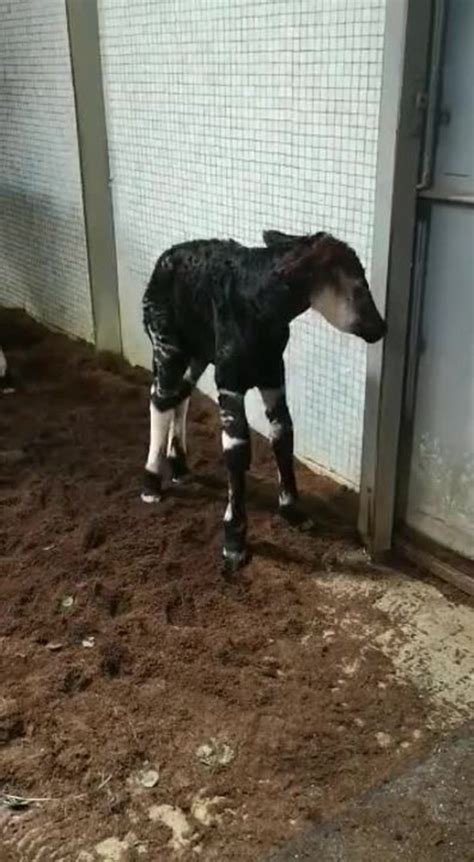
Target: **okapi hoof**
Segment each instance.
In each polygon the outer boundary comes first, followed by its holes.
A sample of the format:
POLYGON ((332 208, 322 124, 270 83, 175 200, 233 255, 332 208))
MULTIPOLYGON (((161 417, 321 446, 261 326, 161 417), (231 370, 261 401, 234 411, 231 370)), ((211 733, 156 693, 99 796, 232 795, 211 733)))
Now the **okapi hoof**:
POLYGON ((279 506, 279 514, 290 526, 302 532, 308 532, 315 528, 315 523, 313 519, 309 517, 297 503, 290 503, 292 504, 282 505, 279 506))
POLYGON ((180 485, 186 482, 190 478, 191 474, 184 455, 180 455, 178 456, 171 456, 168 460, 171 478, 171 482, 176 485, 180 485))
POLYGON ((233 576, 248 564, 251 558, 250 552, 246 549, 239 551, 223 548, 222 571, 224 578, 229 578, 233 576))
POLYGON ((148 504, 156 503, 160 501, 162 496, 162 482, 161 477, 145 469, 144 474, 142 488, 140 496, 142 501, 148 504))
POLYGON ((14 394, 16 391, 16 387, 11 374, 8 369, 5 374, 0 378, 0 395, 5 395, 14 394))

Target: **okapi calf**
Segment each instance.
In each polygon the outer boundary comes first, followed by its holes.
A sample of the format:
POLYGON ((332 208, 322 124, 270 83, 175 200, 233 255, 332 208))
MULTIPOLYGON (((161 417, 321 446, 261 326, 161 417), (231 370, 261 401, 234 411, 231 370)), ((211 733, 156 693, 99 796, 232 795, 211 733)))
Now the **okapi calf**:
POLYGON ((168 249, 158 260, 144 296, 144 325, 153 347, 153 379, 150 404, 151 425, 149 450, 141 499, 149 504, 160 500, 164 475, 170 470, 172 482, 180 482, 186 474, 186 414, 190 394, 207 366, 213 362, 219 398, 224 456, 228 472, 228 503, 224 517, 224 537, 223 554, 226 567, 233 572, 247 560, 246 533, 245 476, 251 461, 250 433, 243 400, 248 390, 257 386, 263 399, 279 476, 279 511, 292 521, 298 496, 293 465, 293 426, 285 395, 285 372, 283 355, 288 342, 291 321, 311 307, 323 315, 338 330, 359 336, 371 344, 382 338, 386 327, 373 301, 362 265, 354 251, 345 243, 323 232, 301 238, 270 230, 263 234, 265 247, 247 248, 234 241, 208 240, 186 242, 168 249))

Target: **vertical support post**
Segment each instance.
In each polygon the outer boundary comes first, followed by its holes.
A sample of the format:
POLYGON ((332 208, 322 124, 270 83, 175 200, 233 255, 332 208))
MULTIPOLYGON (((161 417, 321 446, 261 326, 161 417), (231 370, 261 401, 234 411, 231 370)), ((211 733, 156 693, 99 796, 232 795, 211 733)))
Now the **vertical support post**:
POLYGON ((97 0, 66 0, 66 5, 72 72, 75 96, 77 127, 90 284, 96 344, 97 348, 122 353, 117 263, 109 166, 108 147, 101 64, 97 0))
POLYGON ((389 331, 383 343, 368 350, 359 517, 359 530, 371 553, 376 556, 391 548, 397 486, 397 474, 400 422, 402 411, 411 289, 412 260, 416 217, 417 189, 427 97, 426 89, 432 7, 432 0, 387 0, 383 75, 378 152, 373 250, 372 287, 378 306, 384 309, 389 331))

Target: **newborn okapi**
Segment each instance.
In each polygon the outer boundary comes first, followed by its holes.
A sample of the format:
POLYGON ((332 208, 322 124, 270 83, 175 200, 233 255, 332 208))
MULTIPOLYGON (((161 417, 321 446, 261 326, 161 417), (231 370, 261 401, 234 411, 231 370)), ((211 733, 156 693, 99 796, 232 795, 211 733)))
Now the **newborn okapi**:
POLYGON ((243 398, 248 390, 257 386, 263 398, 279 477, 279 511, 291 521, 298 498, 293 465, 293 426, 285 395, 285 372, 283 355, 288 342, 290 321, 311 307, 322 314, 336 329, 359 336, 371 344, 382 338, 386 327, 373 301, 362 266, 355 252, 345 243, 323 232, 302 237, 270 231, 263 233, 265 247, 247 248, 234 241, 208 240, 186 242, 168 249, 158 260, 144 297, 144 325, 153 347, 153 377, 150 406, 150 444, 141 499, 150 503, 160 500, 164 475, 169 471, 173 482, 180 482, 186 474, 186 414, 190 394, 207 366, 213 362, 219 398, 224 456, 228 472, 228 503, 224 517, 224 558, 226 567, 234 571, 247 560, 246 535, 245 477, 251 461, 250 437, 243 398))

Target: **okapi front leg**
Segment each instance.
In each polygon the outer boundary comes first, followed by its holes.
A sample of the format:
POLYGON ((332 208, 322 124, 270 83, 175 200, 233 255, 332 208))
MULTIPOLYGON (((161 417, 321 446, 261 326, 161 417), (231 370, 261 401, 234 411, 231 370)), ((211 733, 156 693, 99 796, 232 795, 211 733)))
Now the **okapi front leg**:
POLYGON ((245 412, 244 398, 242 394, 225 391, 220 391, 219 400, 222 429, 222 438, 224 457, 228 473, 228 502, 224 518, 224 538, 223 555, 226 568, 233 572, 247 561, 247 551, 246 544, 247 524, 245 495, 246 473, 250 466, 251 455, 250 434, 245 412))
POLYGON ((279 486, 278 501, 280 514, 291 525, 305 531, 314 527, 313 521, 308 516, 298 502, 299 498, 294 468, 294 440, 293 425, 286 399, 285 389, 283 385, 278 389, 260 389, 270 427, 270 437, 278 470, 279 486))

